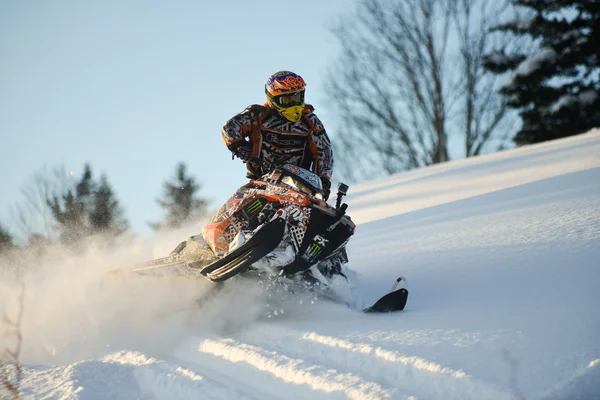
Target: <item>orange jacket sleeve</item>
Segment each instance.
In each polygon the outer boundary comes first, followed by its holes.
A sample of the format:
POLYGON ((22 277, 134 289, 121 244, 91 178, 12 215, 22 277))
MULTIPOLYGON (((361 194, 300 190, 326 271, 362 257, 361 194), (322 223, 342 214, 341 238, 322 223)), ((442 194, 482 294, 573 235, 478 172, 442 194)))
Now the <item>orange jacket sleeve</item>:
POLYGON ((260 105, 251 105, 244 110, 227 121, 223 127, 221 132, 222 138, 228 149, 244 161, 247 161, 253 154, 253 147, 250 140, 257 129, 259 119, 265 108, 260 105))

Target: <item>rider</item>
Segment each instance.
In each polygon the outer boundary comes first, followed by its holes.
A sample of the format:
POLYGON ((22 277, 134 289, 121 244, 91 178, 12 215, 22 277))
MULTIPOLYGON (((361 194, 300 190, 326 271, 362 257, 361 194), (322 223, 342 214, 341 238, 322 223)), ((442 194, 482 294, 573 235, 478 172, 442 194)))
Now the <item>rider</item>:
POLYGON ((305 88, 306 84, 301 76, 289 71, 279 71, 269 77, 265 85, 266 99, 265 105, 251 105, 227 121, 222 130, 222 137, 229 150, 246 164, 248 178, 255 179, 287 163, 293 164, 313 171, 321 178, 325 200, 329 197, 331 186, 331 177, 333 170, 333 154, 331 144, 322 123, 314 112, 314 107, 304 102, 305 88))

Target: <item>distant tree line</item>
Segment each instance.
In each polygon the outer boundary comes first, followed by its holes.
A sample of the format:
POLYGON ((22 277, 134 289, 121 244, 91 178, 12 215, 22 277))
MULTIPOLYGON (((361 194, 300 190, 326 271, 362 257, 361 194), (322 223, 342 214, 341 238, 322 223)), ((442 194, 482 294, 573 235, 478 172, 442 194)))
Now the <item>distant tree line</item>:
POLYGON ((508 147, 512 142, 521 145, 582 133, 600 124, 600 1, 594 0, 361 0, 354 13, 341 20, 333 31, 341 46, 341 54, 327 78, 327 93, 342 123, 333 139, 342 172, 350 179, 362 179, 491 152, 508 147))
MULTIPOLYGON (((58 243, 75 248, 83 243, 83 239, 93 236, 114 238, 129 231, 129 224, 119 201, 106 175, 102 174, 99 180, 95 178, 91 165, 86 163, 80 178, 74 181, 61 169, 50 171, 46 169, 35 176, 32 182, 23 191, 24 199, 22 203, 17 205, 15 213, 16 224, 25 240, 26 246, 37 246, 58 243)), ((165 218, 160 222, 150 223, 151 227, 156 230, 176 228, 204 216, 207 210, 208 201, 199 195, 200 185, 193 176, 190 176, 184 163, 179 163, 176 167, 175 178, 163 183, 163 196, 156 200, 165 212, 165 218)), ((17 248, 16 240, 8 229, 8 224, 0 222, 0 253, 17 248)))

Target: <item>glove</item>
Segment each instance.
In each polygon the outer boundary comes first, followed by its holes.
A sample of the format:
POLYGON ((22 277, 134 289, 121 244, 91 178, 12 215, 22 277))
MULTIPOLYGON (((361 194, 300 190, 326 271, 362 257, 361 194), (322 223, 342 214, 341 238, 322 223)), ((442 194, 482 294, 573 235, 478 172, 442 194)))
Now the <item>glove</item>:
POLYGON ((230 148, 230 149, 235 157, 236 156, 246 162, 252 157, 252 148, 251 144, 245 141, 242 141, 238 142, 234 145, 235 147, 230 148))
POLYGON ((331 183, 329 179, 322 177, 321 176, 321 181, 323 189, 324 196, 324 200, 327 201, 330 195, 331 185, 331 183))
POLYGON ((260 159, 256 157, 250 157, 246 162, 247 172, 246 177, 250 179, 259 179, 263 174, 262 167, 262 163, 260 159))

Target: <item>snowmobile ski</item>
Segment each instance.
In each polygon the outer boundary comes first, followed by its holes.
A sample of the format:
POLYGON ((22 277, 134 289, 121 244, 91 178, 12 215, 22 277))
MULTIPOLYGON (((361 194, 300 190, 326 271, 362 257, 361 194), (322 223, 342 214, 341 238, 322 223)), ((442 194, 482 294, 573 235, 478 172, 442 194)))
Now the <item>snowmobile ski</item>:
POLYGON ((406 287, 406 279, 401 276, 395 282, 390 292, 382 297, 371 306, 363 310, 366 313, 387 313, 397 311, 402 311, 406 306, 408 295, 408 291, 406 287), (396 290, 397 287, 401 280, 404 282, 405 287, 396 290))
POLYGON ((213 282, 221 282, 230 278, 244 271, 252 265, 277 248, 284 234, 285 224, 285 220, 281 218, 276 218, 266 224, 260 229, 244 244, 230 253, 210 264, 202 267, 200 273, 213 282))

